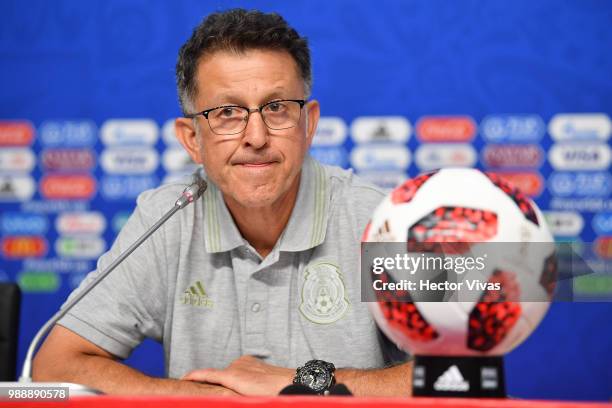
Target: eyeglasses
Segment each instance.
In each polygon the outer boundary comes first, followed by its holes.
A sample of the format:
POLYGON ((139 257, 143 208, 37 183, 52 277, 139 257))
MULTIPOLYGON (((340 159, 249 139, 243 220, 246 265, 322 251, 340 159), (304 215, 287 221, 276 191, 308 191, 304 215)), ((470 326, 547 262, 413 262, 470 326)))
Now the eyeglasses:
POLYGON ((306 102, 305 100, 300 100, 286 99, 284 100, 275 100, 252 109, 246 107, 235 105, 226 105, 205 110, 198 113, 184 115, 188 118, 193 118, 202 115, 206 118, 212 131, 216 134, 221 135, 233 135, 241 133, 246 127, 251 113, 258 112, 260 113, 265 124, 269 129, 276 130, 280 130, 292 128, 298 125, 301 115, 302 109, 306 102))

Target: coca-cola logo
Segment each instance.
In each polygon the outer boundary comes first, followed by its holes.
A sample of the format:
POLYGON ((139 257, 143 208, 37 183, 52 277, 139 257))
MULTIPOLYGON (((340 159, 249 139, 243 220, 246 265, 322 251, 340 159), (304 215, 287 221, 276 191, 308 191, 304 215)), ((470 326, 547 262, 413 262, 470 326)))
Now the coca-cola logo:
POLYGON ((419 140, 426 142, 464 142, 471 141, 474 137, 476 133, 476 125, 472 118, 468 116, 450 116, 446 117, 424 117, 419 120, 416 126, 416 133, 419 140))
POLYGON ((43 177, 40 183, 40 191, 43 197, 49 199, 64 199, 68 200, 83 199, 89 199, 93 197, 96 191, 96 182, 94 178, 88 175, 51 175, 43 177))

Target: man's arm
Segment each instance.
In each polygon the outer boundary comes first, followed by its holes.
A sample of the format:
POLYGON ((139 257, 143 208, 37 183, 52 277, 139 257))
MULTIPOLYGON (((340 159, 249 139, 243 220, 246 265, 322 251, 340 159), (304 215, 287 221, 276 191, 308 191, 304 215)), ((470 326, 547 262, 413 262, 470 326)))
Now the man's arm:
POLYGON ((170 379, 152 378, 119 362, 118 358, 60 325, 56 324, 36 355, 33 364, 33 380, 38 381, 56 381, 71 382, 86 385, 109 394, 176 394, 199 395, 236 395, 235 392, 221 386, 202 384, 192 382, 170 379))
POLYGON ((388 368, 367 370, 347 369, 339 369, 336 373, 336 382, 345 384, 354 395, 359 396, 396 397, 398 396, 405 397, 411 396, 412 384, 412 361, 411 361, 388 368))
MULTIPOLYGON (((286 368, 270 365, 252 356, 242 356, 233 362, 225 370, 209 369, 202 369, 193 371, 185 375, 183 379, 204 383, 221 385, 244 395, 277 395, 285 386, 290 385, 295 374, 295 369, 286 368)), ((336 373, 337 383, 344 383, 355 396, 411 396, 412 382, 412 362, 410 361, 390 368, 365 370, 351 369, 339 369, 336 373)))

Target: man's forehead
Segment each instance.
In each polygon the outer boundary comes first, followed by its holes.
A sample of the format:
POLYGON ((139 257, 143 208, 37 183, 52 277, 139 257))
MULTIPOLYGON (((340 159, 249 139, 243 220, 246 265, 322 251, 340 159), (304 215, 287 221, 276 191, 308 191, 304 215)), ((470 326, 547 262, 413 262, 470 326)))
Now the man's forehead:
POLYGON ((222 97, 236 98, 245 96, 249 94, 260 94, 271 97, 288 97, 287 92, 291 93, 291 97, 301 97, 301 95, 292 95, 297 91, 303 90, 304 83, 293 57, 287 51, 254 49, 242 52, 224 51, 217 51, 201 58, 198 62, 196 80, 199 94, 208 98, 215 97, 215 99, 222 97))

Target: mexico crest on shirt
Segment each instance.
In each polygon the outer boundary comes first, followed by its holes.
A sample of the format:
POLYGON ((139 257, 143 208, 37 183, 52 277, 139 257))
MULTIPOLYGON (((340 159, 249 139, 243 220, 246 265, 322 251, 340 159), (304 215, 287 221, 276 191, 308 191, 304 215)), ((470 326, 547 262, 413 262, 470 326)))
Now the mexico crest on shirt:
POLYGON ((314 323, 321 324, 328 324, 333 323, 341 318, 347 311, 349 303, 346 297, 345 286, 338 266, 328 262, 320 262, 306 267, 302 289, 302 299, 299 310, 306 318, 314 323))

